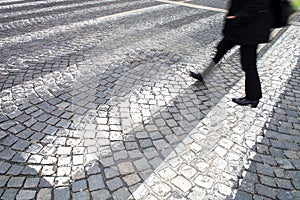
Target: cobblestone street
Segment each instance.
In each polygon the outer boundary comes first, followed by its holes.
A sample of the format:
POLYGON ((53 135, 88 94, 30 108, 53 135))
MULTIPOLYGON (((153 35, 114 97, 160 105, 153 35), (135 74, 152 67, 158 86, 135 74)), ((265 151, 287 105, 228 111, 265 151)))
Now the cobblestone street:
POLYGON ((234 104, 230 99, 244 96, 244 75, 241 67, 238 47, 231 50, 204 83, 196 81, 187 75, 189 70, 202 71, 214 55, 216 46, 222 37, 222 28, 228 0, 0 0, 0 178, 0 199, 9 200, 33 199, 120 200, 202 200, 253 200, 266 200, 270 199, 289 200, 300 199, 300 16, 299 12, 292 16, 290 26, 274 30, 270 42, 260 46, 258 56, 258 67, 264 95, 257 108, 243 107, 234 104))

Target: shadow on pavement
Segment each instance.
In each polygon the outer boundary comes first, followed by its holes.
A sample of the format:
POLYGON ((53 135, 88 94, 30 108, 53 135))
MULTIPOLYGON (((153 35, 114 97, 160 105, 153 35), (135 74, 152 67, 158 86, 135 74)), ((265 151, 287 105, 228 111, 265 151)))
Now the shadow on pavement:
MULTIPOLYGON (((74 119, 79 136, 86 145, 87 153, 91 159, 86 165, 86 171, 93 171, 87 179, 89 184, 95 182, 90 189, 91 194, 104 199, 112 197, 116 199, 127 199, 140 185, 175 149, 190 133, 197 125, 243 75, 236 69, 231 69, 232 74, 222 67, 216 72, 214 77, 204 85, 198 82, 188 86, 187 79, 191 79, 186 74, 181 72, 186 70, 184 65, 180 64, 180 57, 172 53, 153 49, 132 55, 126 60, 95 76, 98 81, 98 85, 93 91, 97 98, 94 105, 96 109, 78 120, 74 119), (91 132, 86 127, 95 125, 97 123, 97 131, 91 132)), ((87 173, 82 170, 79 174, 78 182, 87 173)), ((87 93, 92 94, 91 89, 87 93)), ((94 82, 92 77, 89 81, 94 82)), ((201 144, 205 146, 212 144, 201 144)), ((233 58, 237 62, 238 58, 233 58)))
POLYGON ((263 134, 258 136, 258 140, 252 150, 253 156, 249 160, 249 166, 243 169, 243 177, 240 178, 235 200, 248 199, 264 198, 288 200, 289 199, 300 199, 300 162, 299 158, 300 148, 300 134, 299 130, 300 118, 299 110, 300 102, 299 96, 300 92, 299 84, 300 76, 300 71, 299 67, 295 67, 289 80, 286 85, 285 90, 280 96, 278 102, 274 108, 273 113, 263 130, 263 134))

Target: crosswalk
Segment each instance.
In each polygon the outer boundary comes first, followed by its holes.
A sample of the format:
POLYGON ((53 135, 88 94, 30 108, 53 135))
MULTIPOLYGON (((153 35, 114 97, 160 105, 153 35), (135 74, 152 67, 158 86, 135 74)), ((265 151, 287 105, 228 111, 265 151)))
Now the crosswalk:
MULTIPOLYGON (((169 118, 171 114, 168 107, 175 107, 174 101, 178 102, 183 112, 189 112, 183 101, 188 95, 178 96, 188 85, 183 77, 180 61, 182 56, 177 51, 186 42, 185 54, 193 51, 192 37, 186 37, 189 33, 189 25, 181 17, 188 17, 196 24, 200 19, 202 24, 214 27, 214 23, 222 16, 217 13, 207 15, 211 19, 205 20, 205 11, 182 9, 175 5, 151 1, 17 1, 13 4, 0 3, 1 33, 0 39, 1 103, 0 113, 3 117, 0 126, 3 131, 0 156, 5 167, 0 173, 9 179, 5 184, 6 190, 1 194, 1 198, 8 198, 12 195, 18 199, 24 193, 37 197, 44 195, 43 190, 32 193, 30 188, 10 193, 12 186, 8 181, 17 178, 28 180, 33 176, 38 182, 39 186, 51 190, 55 199, 61 199, 58 192, 62 189, 67 192, 64 197, 80 195, 97 199, 95 190, 114 198, 120 195, 126 199, 131 195, 127 187, 137 185, 151 173, 151 169, 160 163, 161 155, 166 156, 179 141, 178 136, 164 136, 169 132, 158 125, 166 124, 181 137, 190 130, 189 123, 202 116, 190 114, 186 118, 180 117, 178 122, 169 118), (132 162, 132 167, 137 170, 135 180, 131 182, 132 171, 127 171, 128 161, 132 162), (71 186, 80 184, 83 180, 87 181, 89 187, 79 191, 71 186), (11 162, 23 170, 15 176, 11 162), (109 173, 120 174, 126 178, 119 178, 109 173), (167 149, 160 145, 170 143, 167 149), (164 28, 163 24, 169 24, 168 29, 164 28), (177 123, 183 127, 172 127, 177 123), (173 26, 172 20, 180 25, 173 26), (173 73, 173 79, 167 75, 173 73), (159 129, 163 133, 155 133, 159 129), (10 139, 15 142, 7 143, 10 139)), ((205 26, 199 29, 206 32, 205 26)), ((195 96, 193 102, 199 102, 195 96)), ((212 105, 207 105, 206 110, 212 105)))
MULTIPOLYGON (((240 109, 241 116, 230 102, 232 95, 240 94, 243 82, 236 48, 224 59, 231 58, 224 62, 206 86, 189 78, 186 70, 203 68, 210 58, 216 44, 221 37, 221 30, 226 8, 215 7, 208 1, 205 6, 190 1, 148 0, 88 0, 6 1, 0 0, 0 166, 0 183, 5 189, 0 191, 0 197, 4 199, 44 199, 144 199, 151 198, 168 199, 178 197, 193 199, 208 197, 225 198, 232 195, 239 171, 243 165, 243 155, 249 152, 256 140, 256 135, 251 133, 261 129, 271 112, 270 108, 277 101, 269 101, 272 92, 268 93, 262 106, 254 112, 246 108, 240 109), (248 119, 249 123, 239 123, 239 117, 248 119)), ((260 64, 267 68, 261 71, 262 79, 281 79, 281 83, 263 84, 266 91, 278 91, 282 88, 295 64, 295 55, 285 56, 290 59, 284 61, 288 66, 283 74, 279 73, 280 65, 273 66, 264 64, 272 61, 285 46, 286 42, 278 41, 279 51, 271 50, 260 64)), ((291 27, 283 38, 299 41, 291 36, 298 30, 291 27)), ((294 45, 291 50, 296 53, 298 46, 294 45)))

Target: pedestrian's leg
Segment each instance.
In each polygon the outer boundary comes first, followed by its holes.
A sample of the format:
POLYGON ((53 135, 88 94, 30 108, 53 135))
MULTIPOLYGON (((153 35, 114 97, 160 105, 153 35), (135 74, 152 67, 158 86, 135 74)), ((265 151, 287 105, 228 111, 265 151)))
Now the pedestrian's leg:
POLYGON ((236 45, 234 43, 230 41, 225 38, 223 38, 221 42, 218 44, 217 48, 217 52, 215 56, 212 60, 210 64, 200 73, 196 73, 191 71, 189 72, 191 77, 200 81, 204 81, 204 80, 212 71, 215 66, 222 58, 226 53, 229 50, 236 45))
POLYGON ((257 69, 256 61, 257 55, 256 51, 257 49, 257 45, 242 45, 241 48, 241 61, 242 67, 245 72, 245 88, 246 98, 250 100, 258 100, 263 97, 262 96, 261 86, 259 77, 257 69))
POLYGON ((235 46, 235 43, 230 41, 225 38, 223 38, 220 42, 217 47, 217 51, 216 54, 213 59, 214 63, 217 64, 223 57, 227 52, 235 46))

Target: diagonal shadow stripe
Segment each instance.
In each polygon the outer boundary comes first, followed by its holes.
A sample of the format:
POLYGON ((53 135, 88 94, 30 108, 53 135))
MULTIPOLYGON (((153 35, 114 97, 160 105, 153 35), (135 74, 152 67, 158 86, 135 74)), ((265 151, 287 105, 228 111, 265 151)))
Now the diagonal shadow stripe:
MULTIPOLYGON (((26 111, 23 115, 9 115, 10 119, 2 120, 1 129, 7 133, 2 140, 2 145, 7 145, 10 140, 13 144, 16 138, 29 142, 24 153, 18 151, 16 146, 11 147, 7 146, 5 151, 0 152, 1 161, 10 163, 9 159, 23 166, 29 162, 29 166, 24 169, 24 177, 30 173, 37 178, 41 172, 43 179, 50 184, 39 182, 45 187, 52 185, 66 187, 72 179, 74 185, 85 179, 91 186, 90 191, 106 188, 112 196, 125 197, 131 194, 125 188, 141 183, 178 144, 205 115, 209 111, 220 96, 202 85, 192 85, 187 88, 177 88, 177 85, 187 85, 180 72, 184 66, 180 66, 180 56, 167 52, 155 50, 140 53, 129 57, 126 61, 111 67, 104 73, 97 74, 93 77, 78 76, 76 80, 91 80, 86 85, 75 82, 69 89, 65 87, 64 92, 53 93, 55 97, 43 99, 48 103, 35 101, 39 98, 31 98, 27 108, 33 112, 26 111), (59 160, 68 158, 68 151, 74 151, 69 161, 76 164, 72 166, 72 174, 63 178, 58 177, 64 167, 70 167, 68 162, 57 166, 57 172, 54 167, 59 160), (56 112, 67 105, 66 110, 71 112, 69 116, 65 114, 56 116, 61 120, 53 122, 47 118, 47 113, 56 112), (195 110, 195 105, 185 101, 192 95, 200 107, 191 113, 190 109, 195 110), (33 124, 26 121, 23 127, 20 123, 25 119, 31 121, 36 118, 37 123, 33 124), (133 101, 140 95, 136 103, 132 102, 134 107, 128 107, 129 100, 133 101), (68 137, 74 143, 68 143, 63 142, 68 137), (161 97, 162 99, 151 99, 152 95, 161 97), (160 102, 158 108, 152 100, 160 102), (46 120, 47 127, 43 126, 43 119, 46 120), (166 80, 171 83, 168 87, 164 82, 166 80), (76 152, 80 147, 85 150, 76 152), (162 79, 168 73, 167 80, 162 79), (31 144, 29 140, 37 140, 31 144), (91 85, 97 80, 96 85, 91 85), (103 91, 103 86, 108 89, 103 91), (121 177, 115 177, 118 173, 121 177), (145 78, 140 80, 141 75, 145 78), (212 103, 210 98, 215 99, 212 103), (146 114, 150 109, 151 113, 146 114), (107 121, 102 121, 105 117, 107 121)), ((18 109, 25 110, 24 105, 18 109)), ((222 92, 226 93, 226 89, 222 92)))

